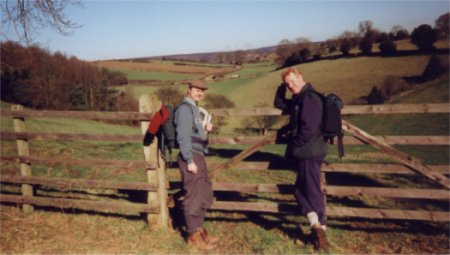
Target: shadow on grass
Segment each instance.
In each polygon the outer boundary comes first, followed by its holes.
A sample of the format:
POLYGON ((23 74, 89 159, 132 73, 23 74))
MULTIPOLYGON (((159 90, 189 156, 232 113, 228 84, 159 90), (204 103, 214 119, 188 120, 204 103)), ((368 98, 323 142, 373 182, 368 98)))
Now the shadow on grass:
MULTIPOLYGON (((370 233, 400 233, 415 234, 419 233, 428 236, 434 236, 443 234, 449 237, 449 231, 450 223, 446 222, 433 222, 406 220, 372 219, 352 218, 350 219, 343 218, 328 220, 327 226, 331 229, 349 231, 362 231, 370 233)), ((290 217, 286 214, 265 213, 255 212, 245 212, 243 217, 237 219, 226 215, 231 213, 225 213, 221 216, 211 217, 207 217, 207 220, 215 222, 233 222, 237 223, 244 222, 252 222, 268 231, 276 229, 287 235, 290 239, 299 240, 306 244, 309 242, 309 231, 304 230, 310 228, 306 220, 302 219, 301 221, 289 219, 290 217)))
MULTIPOLYGON (((103 212, 90 210, 71 208, 60 208, 49 206, 43 206, 33 205, 34 210, 37 211, 42 211, 56 213, 70 214, 77 215, 81 215, 85 214, 94 216, 98 216, 118 218, 122 218, 133 221, 145 221, 146 219, 146 214, 140 213, 142 214, 128 214, 109 212, 103 212)), ((17 203, 2 202, 2 205, 11 206, 17 207, 17 203)))
POLYGON ((329 172, 325 174, 326 178, 326 184, 328 185, 345 186, 356 186, 377 187, 386 187, 386 185, 385 185, 379 181, 371 177, 359 174, 339 172, 329 172))
MULTIPOLYGON (((252 154, 245 158, 249 161, 281 161, 279 160, 285 161, 284 157, 272 153, 266 152, 256 151, 256 152, 252 154)), ((215 156, 223 158, 230 159, 235 156, 242 152, 243 150, 238 149, 222 148, 209 148, 209 151, 208 156, 215 156)))
MULTIPOLYGON (((243 161, 254 162, 269 162, 268 170, 285 170, 294 169, 295 165, 291 162, 287 162, 283 156, 278 155, 271 153, 258 151, 246 157, 243 161)), ((236 149, 209 148, 209 156, 214 156, 224 158, 228 160, 234 157, 243 151, 242 150, 236 149)))

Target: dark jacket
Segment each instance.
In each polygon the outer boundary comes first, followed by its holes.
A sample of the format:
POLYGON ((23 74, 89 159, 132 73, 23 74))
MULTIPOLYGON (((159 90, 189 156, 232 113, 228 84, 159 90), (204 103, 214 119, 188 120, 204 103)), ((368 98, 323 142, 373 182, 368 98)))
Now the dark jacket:
POLYGON ((318 95, 312 92, 314 89, 311 84, 307 83, 298 94, 294 94, 291 99, 285 99, 286 86, 282 84, 277 90, 274 101, 274 106, 277 108, 282 110, 283 114, 290 114, 290 121, 288 130, 290 131, 289 138, 287 143, 286 156, 289 159, 308 159, 326 155, 327 151, 327 144, 323 137, 320 127, 322 118, 322 110, 323 106, 321 100, 318 95))
POLYGON ((196 104, 191 98, 185 97, 182 103, 176 108, 174 121, 176 130, 176 136, 179 146, 182 157, 186 162, 190 163, 194 162, 193 160, 192 151, 194 150, 200 152, 203 154, 209 153, 206 146, 207 142, 207 138, 202 122, 198 108, 196 104))

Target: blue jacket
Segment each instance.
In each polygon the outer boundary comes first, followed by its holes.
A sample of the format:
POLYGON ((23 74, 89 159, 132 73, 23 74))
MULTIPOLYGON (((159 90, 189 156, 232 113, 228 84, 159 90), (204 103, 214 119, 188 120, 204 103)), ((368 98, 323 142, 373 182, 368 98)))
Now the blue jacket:
POLYGON ((196 104, 191 98, 185 97, 182 103, 178 105, 175 111, 175 116, 174 121, 176 129, 176 138, 179 145, 181 155, 184 160, 188 163, 192 163, 193 159, 192 152, 195 151, 200 152, 204 154, 208 152, 207 147, 207 136, 203 126, 202 122, 198 108, 196 104))

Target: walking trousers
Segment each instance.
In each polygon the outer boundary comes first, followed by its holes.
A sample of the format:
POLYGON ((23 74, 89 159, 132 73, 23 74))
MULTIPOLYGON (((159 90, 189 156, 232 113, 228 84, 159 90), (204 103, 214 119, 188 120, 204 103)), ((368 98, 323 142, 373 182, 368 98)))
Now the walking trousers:
POLYGON ((207 210, 211 207, 213 200, 213 194, 211 181, 207 173, 207 168, 204 155, 199 152, 193 151, 193 159, 198 168, 197 174, 192 173, 187 171, 187 162, 182 159, 181 155, 178 156, 178 162, 181 174, 183 189, 185 193, 184 199, 182 203, 182 207, 188 233, 194 233, 198 228, 202 227, 207 210))
POLYGON ((325 202, 325 198, 321 186, 321 172, 320 174, 321 165, 324 159, 324 156, 320 156, 312 159, 300 160, 297 165, 297 177, 295 185, 294 195, 300 207, 302 214, 306 216, 309 212, 316 212, 318 216, 321 225, 326 225, 327 218, 326 215, 325 202))

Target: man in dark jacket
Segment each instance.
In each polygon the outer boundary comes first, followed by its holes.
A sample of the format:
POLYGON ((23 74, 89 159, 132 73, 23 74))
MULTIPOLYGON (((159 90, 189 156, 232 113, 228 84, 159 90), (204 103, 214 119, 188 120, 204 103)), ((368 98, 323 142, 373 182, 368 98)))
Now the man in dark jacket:
POLYGON ((288 68, 282 74, 283 83, 278 87, 274 102, 275 107, 290 115, 288 142, 286 153, 286 158, 295 160, 297 165, 297 177, 295 185, 295 197, 300 207, 302 214, 306 216, 311 226, 312 241, 316 249, 323 250, 327 250, 329 246, 326 235, 326 224, 325 199, 321 187, 321 178, 320 169, 327 152, 327 146, 320 129, 323 107, 322 102, 318 95, 313 92, 314 89, 311 84, 304 81, 302 73, 297 68, 288 68), (292 98, 287 100, 285 96, 286 88, 292 93, 292 98))

